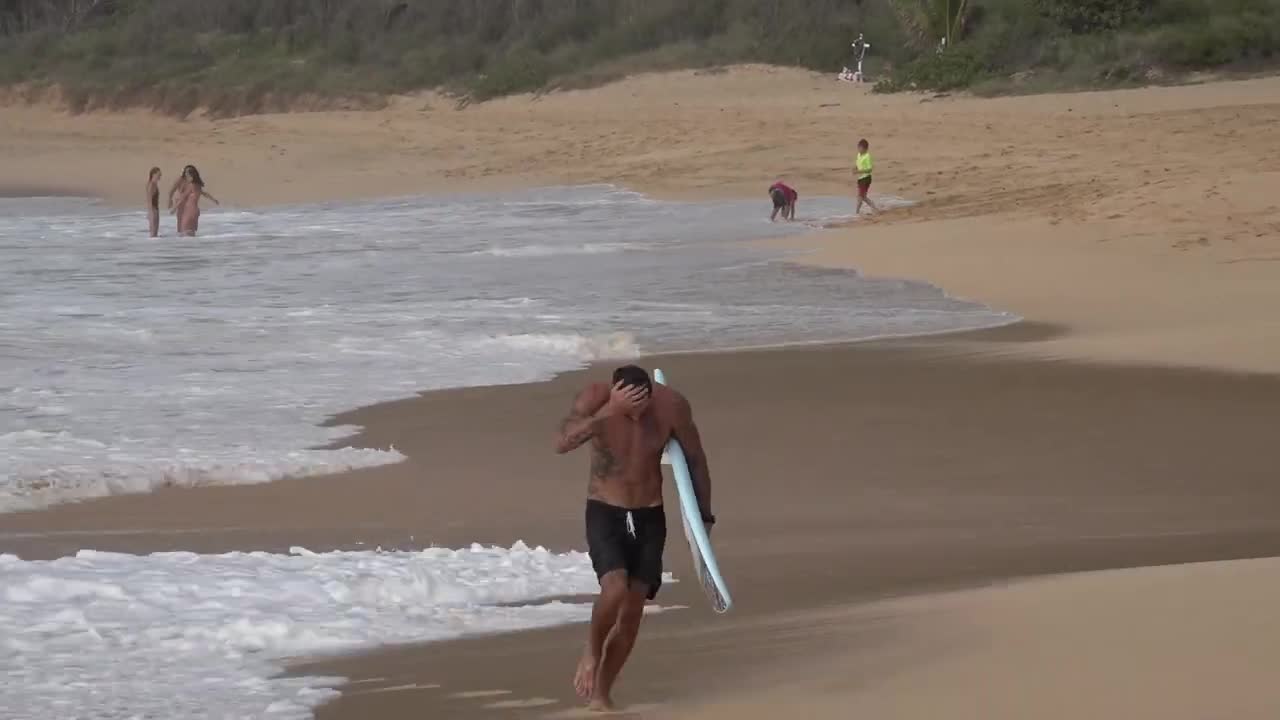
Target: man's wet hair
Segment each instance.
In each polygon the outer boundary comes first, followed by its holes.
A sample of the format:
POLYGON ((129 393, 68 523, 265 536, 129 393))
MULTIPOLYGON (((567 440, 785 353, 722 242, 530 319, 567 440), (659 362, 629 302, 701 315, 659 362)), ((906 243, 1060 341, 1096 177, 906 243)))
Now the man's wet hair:
POLYGON ((652 382, 647 372, 641 367, 634 365, 627 365, 617 368, 613 373, 613 384, 615 385, 621 382, 624 386, 631 387, 642 387, 646 392, 646 394, 652 394, 652 382))

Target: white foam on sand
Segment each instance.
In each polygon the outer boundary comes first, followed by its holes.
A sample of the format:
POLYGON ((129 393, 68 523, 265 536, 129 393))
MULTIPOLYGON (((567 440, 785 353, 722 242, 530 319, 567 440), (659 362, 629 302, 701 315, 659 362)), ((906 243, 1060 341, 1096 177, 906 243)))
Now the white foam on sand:
POLYGON ((588 620, 590 605, 555 601, 523 605, 540 599, 597 593, 598 586, 587 555, 576 552, 560 554, 518 543, 509 549, 486 547, 387 552, 376 551, 312 553, 296 547, 289 555, 256 552, 203 555, 181 552, 139 556, 89 551, 51 561, 28 561, 0 554, 0 716, 8 720, 63 718, 309 718, 314 707, 335 696, 341 678, 281 677, 286 659, 394 643, 432 641, 588 620))

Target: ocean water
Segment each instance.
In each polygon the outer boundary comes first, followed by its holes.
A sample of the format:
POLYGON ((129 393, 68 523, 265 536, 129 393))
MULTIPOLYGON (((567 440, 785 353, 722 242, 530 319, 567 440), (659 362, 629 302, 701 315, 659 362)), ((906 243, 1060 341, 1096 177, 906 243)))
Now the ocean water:
MULTIPOLYGON (((322 448, 352 430, 319 426, 333 413, 425 389, 540 380, 591 361, 668 350, 702 350, 930 333, 1000 324, 1015 318, 950 297, 930 285, 796 266, 745 241, 807 230, 807 224, 769 224, 767 198, 757 202, 668 203, 605 186, 545 189, 501 196, 469 196, 206 212, 200 238, 174 238, 169 217, 158 240, 145 237, 143 216, 78 199, 0 199, 0 513, 170 485, 255 482, 399 460, 398 452, 322 448)), ((587 604, 534 601, 597 590, 588 558, 579 553, 555 554, 520 543, 510 548, 431 549, 418 552, 164 553, 140 557, 91 551, 45 563, 0 554, 0 718, 306 718, 343 679, 281 676, 290 657, 583 621, 590 615, 587 604)), ((848 199, 802 199, 799 213, 811 226, 852 213, 848 199)))
MULTIPOLYGON (((0 199, 0 512, 172 485, 247 483, 396 461, 398 452, 320 448, 352 430, 318 427, 330 414, 426 389, 540 380, 595 359, 632 358, 641 352, 713 349, 935 332, 1009 322, 1009 316, 950 298, 930 285, 794 266, 743 241, 807 230, 803 224, 769 223, 767 197, 757 202, 671 203, 606 186, 545 189, 501 196, 465 196, 287 207, 258 211, 212 209, 204 214, 199 238, 173 237, 171 217, 163 218, 161 239, 146 238, 144 216, 77 199, 0 199)), ((801 202, 801 221, 818 222, 852 213, 848 198, 818 198, 801 202)))
POLYGON ((284 676, 287 660, 393 643, 438 641, 472 634, 504 632, 588 620, 591 606, 583 602, 537 601, 596 592, 596 579, 584 553, 558 554, 519 543, 510 548, 429 549, 416 552, 311 552, 296 547, 290 554, 244 553, 205 555, 178 552, 139 556, 89 551, 51 561, 31 562, 0 554, 0 716, 8 720, 132 720, 141 718, 298 719, 312 717, 312 708, 335 696, 343 677, 284 676))

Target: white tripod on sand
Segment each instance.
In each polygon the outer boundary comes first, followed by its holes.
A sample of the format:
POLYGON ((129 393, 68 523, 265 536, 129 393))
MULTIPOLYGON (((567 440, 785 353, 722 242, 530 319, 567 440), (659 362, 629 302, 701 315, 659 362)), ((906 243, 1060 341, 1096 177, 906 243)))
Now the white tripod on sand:
POLYGON ((856 56, 856 70, 851 71, 846 65, 838 76, 838 80, 860 83, 864 81, 863 62, 867 49, 870 47, 870 43, 866 42, 863 35, 860 33, 857 40, 850 46, 855 50, 856 56))

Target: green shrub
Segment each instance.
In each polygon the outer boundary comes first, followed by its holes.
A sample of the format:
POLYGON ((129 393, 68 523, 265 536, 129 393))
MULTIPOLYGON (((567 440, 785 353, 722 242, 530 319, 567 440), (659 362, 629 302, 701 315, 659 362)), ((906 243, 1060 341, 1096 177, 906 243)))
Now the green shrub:
POLYGON ((1154 0, 1034 0, 1040 12, 1057 24, 1073 33, 1079 34, 1118 29, 1137 20, 1150 10, 1154 0))
POLYGON ((944 53, 926 55, 905 65, 887 79, 876 83, 873 91, 890 93, 910 90, 923 90, 944 91, 967 87, 988 77, 988 63, 981 53, 970 47, 958 47, 944 53))
MULTIPOLYGON (((632 68, 761 61, 796 65, 833 72, 851 60, 849 44, 859 31, 877 39, 877 56, 905 60, 901 33, 888 6, 880 0, 397 0, 116 0, 92 5, 93 13, 85 14, 84 0, 0 0, 0 84, 46 81, 77 89, 78 106, 91 107, 100 95, 118 93, 121 99, 144 97, 135 87, 140 79, 151 85, 170 81, 225 109, 242 100, 248 109, 262 105, 264 97, 286 96, 305 86, 313 93, 392 92, 434 87, 462 89, 477 99, 555 85, 568 78, 614 77, 632 68)), ((163 105, 185 108, 188 91, 182 101, 163 105)))
POLYGON ((1258 63, 1276 58, 1280 53, 1280 11, 1270 15, 1249 13, 1238 15, 1214 15, 1205 23, 1186 23, 1161 28, 1151 33, 1151 47, 1154 55, 1170 66, 1193 68, 1206 68, 1225 65, 1258 63))
POLYGON ((488 65, 484 74, 478 76, 467 85, 474 99, 482 100, 504 95, 541 89, 546 86, 554 74, 552 65, 541 55, 531 50, 520 50, 504 55, 488 65))
POLYGON ((225 113, 287 107, 290 96, 354 97, 443 86, 482 99, 510 93, 601 82, 635 71, 752 62, 794 65, 832 73, 854 61, 849 43, 861 32, 874 44, 866 68, 895 67, 875 90, 950 89, 1016 76, 1056 74, 1080 83, 1138 82, 1154 69, 1194 69, 1280 61, 1280 0, 969 0, 961 32, 944 55, 934 54, 932 29, 925 38, 895 10, 918 4, 883 0, 118 0, 91 4, 81 0, 0 0, 0 85, 60 85, 77 109, 124 103, 150 105, 180 114, 200 105, 225 113))

